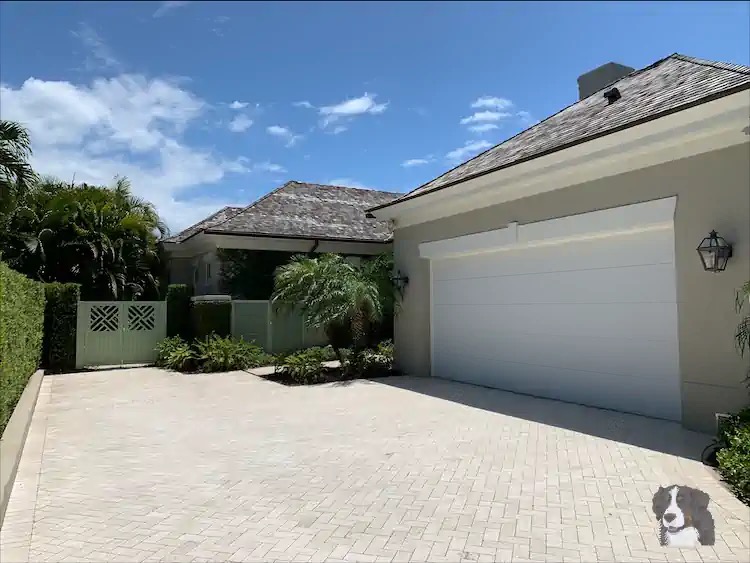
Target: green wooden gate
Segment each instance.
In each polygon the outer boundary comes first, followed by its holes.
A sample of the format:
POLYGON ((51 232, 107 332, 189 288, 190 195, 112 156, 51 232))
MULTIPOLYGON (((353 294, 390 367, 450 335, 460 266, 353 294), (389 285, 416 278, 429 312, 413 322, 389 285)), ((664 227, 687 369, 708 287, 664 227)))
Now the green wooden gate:
POLYGON ((159 341, 166 337, 166 303, 162 301, 119 302, 113 301, 80 301, 78 305, 76 348, 76 368, 92 366, 152 363, 156 357, 155 347, 159 341))
POLYGON ((254 342, 268 352, 275 353, 288 353, 312 346, 320 346, 325 345, 327 341, 323 331, 305 326, 303 314, 299 310, 289 311, 276 311, 270 302, 266 300, 233 300, 232 305, 232 336, 254 342))

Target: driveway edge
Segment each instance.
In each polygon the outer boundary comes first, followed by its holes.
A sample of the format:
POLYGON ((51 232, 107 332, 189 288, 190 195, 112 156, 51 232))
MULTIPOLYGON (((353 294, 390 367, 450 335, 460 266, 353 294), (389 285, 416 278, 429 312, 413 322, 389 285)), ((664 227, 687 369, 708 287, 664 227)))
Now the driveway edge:
POLYGON ((36 405, 44 374, 44 370, 37 370, 30 378, 13 412, 0 440, 0 526, 2 525, 28 432, 36 405))

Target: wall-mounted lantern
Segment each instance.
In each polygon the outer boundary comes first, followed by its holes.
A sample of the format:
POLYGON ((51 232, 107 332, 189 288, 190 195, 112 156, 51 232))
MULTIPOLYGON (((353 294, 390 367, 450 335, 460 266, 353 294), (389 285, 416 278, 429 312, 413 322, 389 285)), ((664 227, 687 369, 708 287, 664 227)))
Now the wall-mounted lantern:
POLYGON ((732 246, 723 238, 719 236, 715 230, 712 230, 708 237, 704 238, 697 249, 703 265, 704 270, 717 273, 725 270, 728 260, 732 255, 732 246))
POLYGON ((391 280, 395 288, 400 292, 398 293, 403 293, 404 289, 405 289, 409 282, 409 277, 401 274, 400 270, 396 272, 396 274, 391 276, 391 280))

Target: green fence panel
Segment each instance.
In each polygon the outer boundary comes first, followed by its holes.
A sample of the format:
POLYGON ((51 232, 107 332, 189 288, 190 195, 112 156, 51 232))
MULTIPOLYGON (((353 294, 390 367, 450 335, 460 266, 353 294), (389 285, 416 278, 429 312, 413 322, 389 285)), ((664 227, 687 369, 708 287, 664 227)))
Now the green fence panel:
POLYGON ((76 353, 76 368, 95 366, 118 365, 144 363, 152 363, 156 357, 155 347, 159 341, 166 337, 166 303, 161 301, 120 302, 114 301, 80 301, 78 305, 77 318, 76 353))
POLYGON ((262 347, 267 352, 271 351, 269 316, 269 301, 262 301, 236 300, 232 302, 232 336, 235 338, 241 338, 247 341, 251 341, 262 347))

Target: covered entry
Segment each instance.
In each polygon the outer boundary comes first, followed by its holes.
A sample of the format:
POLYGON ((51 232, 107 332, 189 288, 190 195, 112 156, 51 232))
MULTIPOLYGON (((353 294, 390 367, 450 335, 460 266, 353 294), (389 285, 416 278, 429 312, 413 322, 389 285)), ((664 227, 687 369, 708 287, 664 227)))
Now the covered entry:
POLYGON ((674 420, 681 418, 673 221, 675 198, 660 200, 535 223, 422 244, 419 253, 431 261, 432 375, 481 385, 674 420))
POLYGON ((150 363, 156 359, 155 347, 159 341, 166 337, 166 301, 119 302, 115 301, 82 301, 78 303, 77 322, 76 353, 76 368, 92 366, 150 363))

